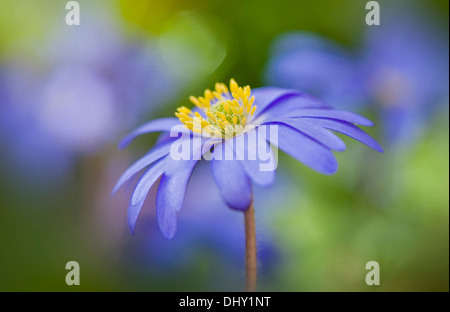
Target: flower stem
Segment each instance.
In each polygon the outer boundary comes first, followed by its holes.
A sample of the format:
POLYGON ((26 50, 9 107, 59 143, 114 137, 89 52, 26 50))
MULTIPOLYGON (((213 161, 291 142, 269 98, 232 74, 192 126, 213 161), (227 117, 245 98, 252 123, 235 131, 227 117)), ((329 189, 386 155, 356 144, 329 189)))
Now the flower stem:
POLYGON ((257 258, 256 241, 255 218, 253 202, 248 209, 244 212, 245 226, 246 248, 246 291, 251 292, 256 291, 257 285, 257 258))

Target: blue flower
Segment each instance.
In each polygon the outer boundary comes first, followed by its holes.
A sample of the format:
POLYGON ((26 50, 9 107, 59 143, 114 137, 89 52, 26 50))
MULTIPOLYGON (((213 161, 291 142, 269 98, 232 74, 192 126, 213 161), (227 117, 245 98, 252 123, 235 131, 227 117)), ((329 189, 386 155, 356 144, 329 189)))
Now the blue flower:
POLYGON ((275 170, 264 171, 259 168, 266 162, 257 152, 256 159, 249 157, 240 158, 236 156, 262 149, 273 153, 272 144, 311 168, 321 173, 332 174, 336 171, 338 166, 332 151, 343 151, 346 147, 343 141, 329 130, 339 132, 355 139, 380 152, 383 150, 379 144, 356 125, 373 126, 372 121, 351 112, 333 109, 301 91, 268 87, 251 90, 249 86, 242 88, 232 79, 229 90, 225 84, 217 83, 214 91, 206 90, 203 97, 191 97, 190 100, 197 106, 193 111, 183 106, 179 108, 175 118, 166 118, 155 120, 143 125, 129 135, 119 145, 125 148, 133 139, 142 134, 152 132, 165 132, 156 146, 127 170, 119 179, 113 191, 114 194, 120 187, 143 169, 147 168, 136 185, 131 197, 128 209, 128 222, 130 229, 134 234, 135 224, 150 188, 161 177, 156 197, 156 211, 159 227, 166 238, 173 238, 176 230, 176 215, 182 208, 187 186, 193 170, 203 153, 211 153, 211 171, 222 198, 230 208, 244 211, 248 209, 252 202, 252 182, 265 186, 273 183, 275 170), (173 144, 179 145, 179 140, 193 146, 189 159, 175 160, 171 150, 173 144), (174 138, 169 135, 169 131, 184 124, 182 136, 174 138), (232 150, 236 159, 230 160, 223 159, 222 154, 232 150), (264 133, 271 126, 276 126, 277 136, 268 135, 264 133), (250 138, 256 138, 256 143, 252 144, 250 138))

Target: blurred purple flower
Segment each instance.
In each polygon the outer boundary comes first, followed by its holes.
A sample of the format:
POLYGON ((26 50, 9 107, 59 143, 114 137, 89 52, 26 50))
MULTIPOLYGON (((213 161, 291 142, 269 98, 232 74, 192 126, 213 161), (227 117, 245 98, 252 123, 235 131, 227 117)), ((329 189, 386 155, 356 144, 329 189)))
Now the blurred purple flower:
POLYGON ((352 56, 342 48, 321 37, 298 33, 284 36, 274 44, 274 55, 269 63, 266 74, 267 81, 276 85, 310 91, 320 98, 340 108, 358 105, 363 107, 370 103, 374 103, 383 125, 387 142, 407 142, 415 138, 434 111, 437 105, 448 101, 448 85, 449 81, 448 68, 448 35, 444 37, 414 14, 385 14, 380 26, 371 27, 367 30, 365 47, 359 57, 352 56))
POLYGON ((215 157, 211 160, 211 171, 224 201, 230 208, 245 211, 250 207, 252 200, 252 181, 263 186, 272 185, 276 170, 261 171, 259 165, 267 162, 255 154, 256 160, 247 159, 248 150, 247 138, 253 134, 257 138, 255 150, 259 148, 273 152, 269 142, 275 145, 304 164, 321 173, 332 174, 337 170, 337 163, 332 151, 343 151, 346 147, 343 141, 329 130, 333 130, 353 138, 382 153, 382 148, 376 141, 355 125, 372 126, 372 121, 353 113, 333 109, 300 91, 268 87, 251 90, 249 86, 241 89, 232 78, 230 85, 231 93, 224 84, 217 84, 214 94, 207 89, 203 98, 190 98, 200 109, 194 113, 182 106, 176 114, 179 118, 166 118, 155 120, 143 125, 125 138, 119 146, 124 147, 139 135, 151 132, 170 132, 174 126, 186 125, 183 129, 188 135, 181 139, 189 142, 202 140, 199 145, 194 144, 189 160, 174 160, 170 153, 172 143, 179 138, 169 138, 159 143, 147 154, 128 169, 119 179, 113 191, 113 194, 124 184, 144 169, 149 167, 142 175, 133 192, 128 209, 128 224, 133 234, 137 219, 149 191, 153 184, 162 176, 156 198, 156 207, 158 223, 165 238, 173 238, 176 230, 176 216, 182 207, 187 186, 194 168, 205 147, 209 150, 212 137, 205 137, 206 132, 199 132, 198 125, 202 127, 207 120, 211 122, 209 131, 221 129, 226 135, 228 128, 221 122, 215 123, 216 118, 213 113, 223 121, 232 122, 240 132, 227 139, 215 138, 213 153, 215 157), (233 150, 232 146, 236 146, 236 152, 244 156, 244 160, 218 160, 225 149, 233 150), (258 129, 265 129, 276 124, 278 133, 277 137, 263 135, 258 129), (233 115, 224 116, 226 111, 233 115))
POLYGON ((449 79, 449 61, 448 34, 444 36, 420 16, 410 13, 410 15, 386 15, 381 26, 370 28, 367 32, 367 41, 361 66, 364 74, 368 92, 371 96, 370 100, 376 104, 382 121, 383 121, 386 140, 390 143, 397 141, 404 142, 410 142, 422 131, 426 123, 435 112, 437 107, 448 101, 449 91, 448 87, 449 79))
POLYGON ((265 80, 269 85, 300 90, 307 92, 327 103, 335 107, 344 108, 354 108, 360 106, 367 98, 364 82, 355 57, 337 44, 310 33, 292 32, 282 36, 274 43, 271 53, 271 58, 265 73, 265 80))
POLYGON ((9 176, 14 181, 26 182, 26 187, 34 187, 37 181, 41 181, 39 185, 52 184, 61 180, 66 173, 66 169, 73 159, 56 141, 50 140, 47 134, 38 124, 34 114, 29 105, 32 101, 35 86, 35 82, 24 74, 17 66, 15 69, 0 69, 0 141, 5 148, 1 156, 3 176, 9 176))
MULTIPOLYGON (((35 56, 40 64, 27 60, 10 58, 4 60, 0 75, 3 81, 1 92, 5 95, 0 99, 2 131, 0 139, 9 140, 9 147, 4 156, 13 162, 28 159, 30 164, 41 163, 34 170, 26 171, 28 175, 36 175, 37 179, 45 179, 55 171, 68 173, 78 156, 96 153, 114 138, 176 94, 177 83, 167 74, 151 41, 146 40, 142 43, 125 40, 125 36, 118 28, 115 21, 109 18, 86 14, 81 26, 73 27, 65 27, 56 31, 38 49, 41 53, 35 56), (34 152, 30 153, 32 146, 36 147, 34 152), (61 170, 56 169, 61 162, 61 170), (54 168, 54 170, 46 170, 42 168, 54 168)), ((16 164, 15 169, 20 170, 21 166, 16 164)))

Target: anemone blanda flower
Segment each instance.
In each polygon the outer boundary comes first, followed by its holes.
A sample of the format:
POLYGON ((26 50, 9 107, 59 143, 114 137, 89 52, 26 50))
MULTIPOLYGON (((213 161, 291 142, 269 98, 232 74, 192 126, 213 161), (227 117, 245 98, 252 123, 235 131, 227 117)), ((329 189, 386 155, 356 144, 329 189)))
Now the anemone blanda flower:
MULTIPOLYGON (((133 233, 138 216, 148 193, 153 184, 161 177, 156 197, 156 211, 159 227, 165 237, 170 239, 174 236, 176 229, 176 215, 182 207, 187 186, 193 170, 200 158, 195 157, 185 160, 175 160, 171 153, 171 147, 179 138, 169 136, 169 132, 175 127, 182 125, 188 135, 184 137, 185 143, 200 139, 201 144, 195 144, 191 152, 191 156, 205 153, 205 148, 215 156, 222 154, 227 146, 236 146, 236 155, 240 148, 248 153, 261 147, 272 152, 272 144, 311 168, 323 174, 333 174, 338 166, 332 151, 343 151, 346 147, 343 141, 329 130, 335 131, 353 138, 380 152, 382 148, 377 142, 355 125, 370 126, 374 125, 371 121, 361 116, 347 111, 335 110, 301 91, 268 87, 259 88, 252 91, 249 86, 242 88, 231 78, 230 89, 225 84, 217 83, 214 91, 206 90, 203 97, 189 97, 196 108, 191 110, 183 106, 179 108, 175 118, 166 118, 155 120, 143 125, 130 134, 120 143, 120 147, 125 147, 137 136, 151 132, 166 132, 154 148, 125 171, 116 184, 113 193, 143 169, 147 168, 138 181, 131 196, 128 211, 128 224, 133 233), (278 137, 261 134, 266 126, 276 126, 278 137), (264 129, 258 132, 255 144, 251 144, 249 138, 253 136, 258 129, 264 129)), ((252 182, 266 186, 274 181, 275 170, 262 171, 259 166, 265 161, 258 154, 255 160, 247 156, 243 159, 223 160, 220 156, 211 158, 211 171, 222 198, 230 208, 245 211, 252 205, 252 182)))

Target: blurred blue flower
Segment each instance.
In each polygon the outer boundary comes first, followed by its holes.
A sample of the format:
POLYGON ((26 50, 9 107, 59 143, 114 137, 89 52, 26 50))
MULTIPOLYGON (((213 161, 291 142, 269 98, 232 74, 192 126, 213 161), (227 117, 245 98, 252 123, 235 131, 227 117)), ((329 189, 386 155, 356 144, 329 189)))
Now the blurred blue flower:
POLYGON ((449 81, 448 36, 441 33, 430 25, 429 21, 422 18, 411 12, 407 15, 395 14, 385 16, 382 25, 368 30, 366 36, 367 40, 361 65, 371 102, 376 103, 380 116, 384 126, 385 136, 388 143, 399 142, 410 142, 415 139, 436 111, 436 108, 448 101, 449 90, 448 85, 449 81))
POLYGON ((309 167, 324 174, 333 174, 337 169, 337 162, 331 150, 343 151, 346 147, 343 141, 329 130, 337 131, 361 142, 382 153, 382 148, 376 141, 355 125, 373 126, 371 121, 354 113, 332 109, 314 98, 295 90, 268 87, 251 90, 249 86, 242 88, 232 79, 230 83, 230 90, 223 84, 217 84, 214 93, 207 89, 203 97, 191 97, 191 101, 199 108, 193 112, 185 107, 179 108, 175 118, 166 118, 155 120, 143 125, 125 138, 119 146, 124 147, 141 134, 152 132, 170 132, 177 126, 185 135, 180 140, 194 145, 187 160, 175 160, 171 153, 172 144, 179 138, 167 137, 159 143, 146 155, 129 168, 119 179, 114 189, 113 193, 142 170, 149 167, 141 177, 133 192, 128 209, 128 223, 131 231, 134 232, 135 224, 148 193, 153 184, 162 176, 156 196, 156 208, 158 223, 165 238, 173 238, 176 230, 176 216, 182 207, 187 186, 193 170, 201 156, 212 149, 211 171, 224 202, 231 208, 243 211, 247 210, 252 202, 252 182, 264 186, 273 184, 276 166, 266 171, 261 171, 260 165, 268 162, 256 150, 263 149, 273 154, 270 142, 309 167), (243 160, 226 160, 221 153, 233 150, 236 145, 235 153, 243 156, 243 160), (277 135, 266 135, 263 131, 270 130, 269 126, 276 126, 277 135), (247 156, 250 149, 255 151, 256 161, 247 156), (248 143, 253 135, 256 140, 255 145, 248 143))
POLYGON ((301 90, 309 93, 319 98, 330 105, 344 109, 357 107, 366 101, 367 97, 364 80, 356 57, 335 43, 322 37, 310 33, 293 32, 280 36, 272 46, 270 61, 265 73, 265 81, 270 85, 301 90))
POLYGON ((53 175, 63 178, 69 173, 78 157, 98 152, 117 135, 126 131, 143 117, 176 95, 177 84, 164 68, 152 41, 146 39, 126 40, 124 34, 118 28, 115 20, 99 15, 90 15, 86 14, 82 25, 73 28, 67 27, 58 29, 40 44, 37 55, 24 61, 20 55, 4 59, 0 65, 0 76, 2 80, 0 106, 2 110, 0 139, 4 142, 8 142, 8 149, 3 157, 12 163, 15 170, 19 171, 23 169, 24 175, 35 176, 37 180, 44 180, 53 175))
POLYGON ((274 43, 273 54, 265 75, 268 82, 278 86, 310 91, 323 100, 340 108, 357 107, 366 107, 369 102, 373 104, 381 118, 385 139, 388 143, 399 142, 407 142, 413 140, 433 113, 437 105, 448 102, 448 85, 449 81, 448 68, 448 35, 443 36, 419 17, 410 12, 403 14, 387 13, 383 15, 383 21, 380 26, 367 28, 365 47, 359 55, 352 55, 341 47, 322 37, 301 33, 287 34, 274 43))
POLYGON ((0 143, 6 147, 1 155, 3 176, 9 176, 11 181, 22 182, 27 187, 36 187, 36 182, 41 181, 37 186, 52 184, 61 180, 66 173, 66 169, 72 161, 72 156, 56 142, 50 139, 45 131, 40 127, 30 106, 34 99, 33 96, 36 86, 32 78, 24 73, 19 66, 12 68, 0 68, 0 143))

